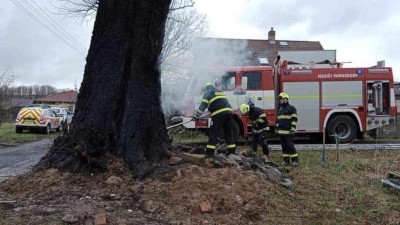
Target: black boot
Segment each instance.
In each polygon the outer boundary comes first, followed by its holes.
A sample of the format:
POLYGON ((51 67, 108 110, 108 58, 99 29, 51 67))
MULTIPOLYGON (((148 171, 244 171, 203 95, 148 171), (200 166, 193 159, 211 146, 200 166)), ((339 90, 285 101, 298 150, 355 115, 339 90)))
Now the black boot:
POLYGON ((232 154, 236 155, 237 153, 236 154, 236 149, 228 149, 227 154, 225 155, 230 156, 228 155, 232 154))

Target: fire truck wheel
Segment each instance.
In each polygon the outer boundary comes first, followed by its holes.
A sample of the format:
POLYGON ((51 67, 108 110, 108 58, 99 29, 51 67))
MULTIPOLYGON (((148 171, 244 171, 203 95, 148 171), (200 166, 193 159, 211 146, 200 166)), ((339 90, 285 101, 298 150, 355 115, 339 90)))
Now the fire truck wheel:
MULTIPOLYGON (((240 134, 240 131, 238 123, 236 121, 232 121, 232 125, 231 123, 232 129, 232 134, 234 138, 234 141, 237 142, 239 138, 240 134)), ((225 141, 223 131, 221 131, 221 133, 219 135, 218 139, 220 144, 225 143, 225 141)))
POLYGON ((233 122, 232 128, 233 128, 232 132, 233 132, 234 141, 237 142, 239 138, 240 134, 240 131, 238 123, 236 122, 237 121, 233 122))
POLYGON ((328 136, 328 138, 332 143, 336 143, 335 134, 336 136, 337 134, 339 143, 346 143, 350 142, 354 139, 356 138, 357 132, 357 127, 355 121, 350 117, 346 115, 338 115, 331 120, 328 126, 327 132, 328 136))

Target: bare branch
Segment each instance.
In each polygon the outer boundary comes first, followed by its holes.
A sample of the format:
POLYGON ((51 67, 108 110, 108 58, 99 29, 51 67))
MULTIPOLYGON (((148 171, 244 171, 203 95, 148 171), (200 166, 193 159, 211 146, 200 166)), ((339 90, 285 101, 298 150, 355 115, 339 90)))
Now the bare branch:
MULTIPOLYGON (((189 76, 187 68, 189 62, 193 59, 192 45, 195 38, 198 37, 204 36, 207 26, 206 20, 204 15, 198 13, 194 7, 195 3, 195 0, 172 0, 168 17, 166 22, 163 49, 160 58, 162 77, 162 84, 173 84, 177 82, 188 81, 189 76)), ((53 1, 64 2, 63 6, 58 7, 60 13, 67 16, 77 17, 78 16, 88 19, 93 19, 97 11, 99 0, 51 0, 53 1)))
POLYGON ((64 15, 70 17, 82 17, 85 19, 92 20, 96 14, 98 8, 99 0, 54 0, 58 2, 63 2, 63 5, 57 7, 54 3, 53 6, 58 9, 58 14, 64 15))
POLYGON ((188 5, 182 6, 175 8, 170 8, 170 11, 174 11, 183 9, 193 7, 194 5, 195 4, 192 4, 188 5))
POLYGON ((8 90, 8 89, 13 82, 15 77, 12 69, 10 65, 9 67, 5 69, 5 71, 1 74, 0 75, 0 126, 3 121, 3 117, 5 116, 5 113, 8 108, 8 107, 10 100, 8 94, 7 96, 8 90))
POLYGON ((195 3, 194 0, 173 0, 170 6, 170 12, 173 11, 179 10, 182 9, 189 8, 193 7, 195 3))
POLYGON ((7 87, 9 87, 13 82, 15 78, 13 70, 11 66, 10 66, 5 69, 5 70, 0 76, 0 88, 7 87))

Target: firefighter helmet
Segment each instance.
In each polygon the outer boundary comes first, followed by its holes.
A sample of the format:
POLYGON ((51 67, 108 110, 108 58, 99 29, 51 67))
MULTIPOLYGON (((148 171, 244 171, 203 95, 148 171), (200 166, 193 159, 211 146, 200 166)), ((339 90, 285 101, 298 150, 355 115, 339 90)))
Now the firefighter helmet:
POLYGON ((289 95, 283 92, 279 94, 279 98, 282 99, 287 98, 285 99, 289 99, 289 95))
POLYGON ((209 86, 211 86, 214 85, 210 82, 206 82, 204 86, 202 87, 205 88, 209 86))
POLYGON ((240 112, 243 114, 247 114, 250 110, 250 106, 247 104, 242 104, 240 107, 240 112))
POLYGON ((213 87, 213 84, 210 82, 206 82, 204 86, 202 88, 202 92, 204 92, 208 90, 213 87))

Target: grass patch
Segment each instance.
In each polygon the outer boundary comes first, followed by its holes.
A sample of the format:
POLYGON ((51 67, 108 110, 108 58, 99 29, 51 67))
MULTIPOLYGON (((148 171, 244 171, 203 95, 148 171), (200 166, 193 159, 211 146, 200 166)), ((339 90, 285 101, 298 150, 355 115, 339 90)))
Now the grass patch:
POLYGON ((168 131, 169 138, 173 140, 174 143, 179 143, 198 142, 206 142, 208 141, 208 137, 204 132, 198 131, 189 131, 187 130, 183 127, 176 127, 178 128, 173 128, 169 130, 168 131))
POLYGON ((2 123, 0 127, 0 143, 3 144, 12 144, 21 143, 39 140, 45 138, 53 137, 57 134, 54 132, 48 135, 45 134, 35 133, 25 130, 23 133, 17 134, 15 130, 15 125, 11 123, 2 123))
MULTIPOLYGON (((389 189, 383 186, 379 179, 384 178, 389 171, 400 171, 400 150, 394 151, 341 151, 339 162, 335 161, 336 151, 328 151, 328 162, 321 164, 321 152, 311 151, 299 151, 301 165, 297 168, 291 168, 289 174, 296 184, 292 190, 269 190, 262 196, 268 218, 260 224, 400 224, 400 210, 399 191, 389 189)), ((281 162, 281 152, 273 152, 270 157, 273 162, 281 162)))

